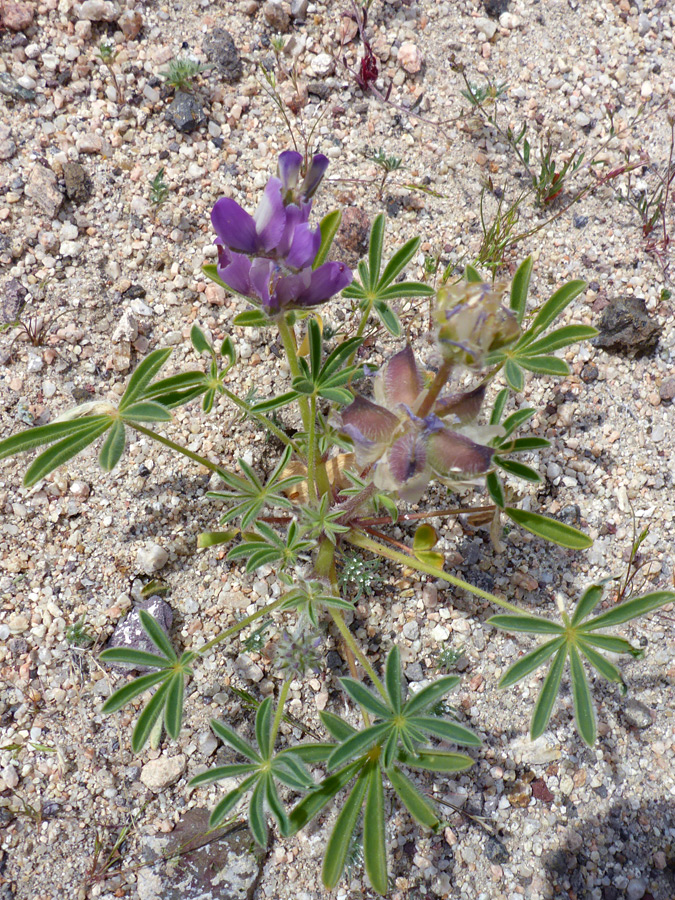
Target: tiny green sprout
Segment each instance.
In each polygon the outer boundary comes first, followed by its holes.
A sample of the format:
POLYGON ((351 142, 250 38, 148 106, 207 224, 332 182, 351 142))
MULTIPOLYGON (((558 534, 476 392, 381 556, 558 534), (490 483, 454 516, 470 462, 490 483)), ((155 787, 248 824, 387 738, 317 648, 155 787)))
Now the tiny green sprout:
POLYGON ((374 155, 367 158, 376 164, 383 170, 383 174, 378 191, 381 197, 387 179, 390 173, 398 170, 403 167, 403 163, 402 158, 394 156, 388 156, 385 152, 383 148, 379 148, 374 155))
POLYGON ((101 61, 107 66, 117 95, 117 101, 120 105, 124 103, 124 96, 112 66, 118 54, 115 45, 111 41, 102 40, 98 48, 101 61))
POLYGON ((157 209, 168 199, 169 193, 169 188, 164 179, 165 170, 162 166, 154 177, 155 178, 149 179, 150 189, 150 201, 157 209))
POLYGON ((83 615, 79 620, 68 627, 65 634, 67 642, 72 645, 78 647, 84 647, 88 646, 94 642, 94 638, 86 628, 85 623, 85 618, 83 615))
POLYGON ((182 91, 190 91, 192 87, 192 83, 196 76, 205 71, 211 68, 211 66, 206 66, 195 60, 186 57, 180 59, 172 60, 169 64, 167 70, 159 73, 166 82, 169 87, 182 91))
POLYGON ((364 595, 370 596, 375 588, 381 583, 382 577, 377 571, 381 566, 380 559, 365 560, 357 555, 345 556, 339 579, 340 586, 343 590, 349 586, 353 588, 355 592, 353 599, 357 603, 364 595))

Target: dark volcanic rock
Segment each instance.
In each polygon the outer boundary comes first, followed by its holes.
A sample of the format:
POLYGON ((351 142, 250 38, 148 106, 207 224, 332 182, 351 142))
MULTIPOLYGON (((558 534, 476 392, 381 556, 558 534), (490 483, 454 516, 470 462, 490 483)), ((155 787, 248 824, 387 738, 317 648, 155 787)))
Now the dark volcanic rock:
MULTIPOLYGON (((148 636, 142 625, 139 614, 139 609, 144 609, 156 619, 164 632, 168 635, 173 619, 173 614, 171 608, 164 600, 157 596, 153 596, 143 601, 126 616, 115 628, 107 644, 107 649, 120 647, 158 654, 158 650, 148 636)), ((149 671, 144 667, 133 668, 126 666, 121 666, 121 670, 126 672, 133 671, 149 671)))
POLYGON ((203 48, 208 60, 213 63, 228 83, 237 83, 243 76, 243 67, 239 52, 230 33, 222 28, 215 28, 204 42, 203 48))
POLYGON ((34 90, 25 88, 20 85, 6 72, 0 72, 0 93, 17 100, 34 101, 37 95, 34 90))
POLYGON ((631 297, 613 299, 603 311, 598 327, 600 333, 593 343, 610 353, 632 356, 648 354, 655 348, 658 342, 661 329, 659 325, 651 319, 647 313, 644 299, 631 297))
POLYGON ((509 0, 484 0, 483 4, 487 15, 498 19, 500 15, 507 11, 509 3, 509 0))
POLYGON ((17 321, 26 302, 27 290, 16 278, 11 278, 5 285, 5 295, 2 307, 2 319, 3 323, 13 323, 17 321))
POLYGON ((203 124, 207 120, 201 104, 196 97, 189 93, 177 91, 175 95, 174 99, 168 108, 167 114, 169 119, 177 130, 183 133, 189 133, 193 131, 203 124))
POLYGON ((347 207, 344 211, 340 227, 336 239, 336 248, 335 255, 351 267, 355 266, 368 250, 370 230, 370 220, 367 214, 359 207, 347 207))

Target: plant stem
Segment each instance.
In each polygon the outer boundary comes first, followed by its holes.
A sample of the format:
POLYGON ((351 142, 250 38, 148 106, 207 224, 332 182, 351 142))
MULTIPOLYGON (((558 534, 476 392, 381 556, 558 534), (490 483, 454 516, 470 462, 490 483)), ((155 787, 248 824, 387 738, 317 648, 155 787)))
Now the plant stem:
POLYGON ((382 682, 369 661, 357 643, 346 624, 339 610, 329 606, 329 611, 333 620, 345 642, 348 647, 361 664, 376 688, 383 698, 387 699, 386 691, 382 682))
POLYGON ((281 441, 285 446, 291 446, 294 451, 299 454, 299 449, 296 443, 280 428, 264 414, 253 410, 250 405, 228 389, 221 385, 220 389, 224 395, 240 409, 244 412, 257 420, 281 441))
POLYGON ((265 615, 270 613, 276 609, 284 602, 285 596, 283 595, 263 608, 248 616, 244 619, 222 632, 200 648, 196 652, 202 656, 208 652, 214 647, 226 639, 232 636, 258 619, 265 615))
MULTIPOLYGON (((409 513, 403 514, 398 517, 397 523, 408 521, 415 521, 428 518, 458 516, 464 514, 472 514, 491 511, 494 511, 494 505, 488 505, 484 506, 449 508, 427 512, 409 513)), ((358 527, 365 526, 386 525, 395 524, 391 516, 380 516, 353 520, 358 527)))
MULTIPOLYGON (((295 335, 292 329, 289 325, 283 313, 275 317, 278 326, 280 337, 285 350, 291 373, 294 378, 301 375, 297 354, 297 348, 295 335)), ((300 395, 298 399, 303 423, 304 430, 309 431, 310 424, 309 420, 310 416, 308 397, 300 395)))
POLYGON ((424 418, 431 410, 440 392, 448 380, 453 365, 452 361, 444 360, 430 387, 429 387, 419 408, 415 414, 420 418, 424 418))
POLYGON ((137 431, 178 452, 221 476, 225 471, 219 466, 206 458, 159 434, 137 423, 128 422, 128 424, 137 431))
MULTIPOLYGON (((363 311, 361 319, 357 330, 355 336, 360 339, 363 335, 372 307, 372 299, 368 299, 367 307, 363 311)), ((346 364, 347 367, 352 366, 356 357, 358 350, 361 345, 359 343, 350 355, 346 364)))
POLYGON ((527 615, 527 611, 495 595, 453 576, 430 564, 425 563, 413 556, 409 556, 391 548, 355 531, 352 531, 343 536, 352 545, 371 551, 382 557, 413 568, 430 576, 444 580, 457 587, 464 589, 505 609, 521 615, 527 615))
POLYGON ((270 744, 271 751, 273 750, 281 721, 284 707, 290 686, 290 679, 286 679, 282 686, 274 719, 272 725, 270 744))
POLYGON ((308 497, 311 504, 318 499, 317 495, 316 474, 316 462, 317 454, 315 425, 316 423, 316 397, 312 395, 309 401, 309 421, 307 451, 307 475, 308 497))

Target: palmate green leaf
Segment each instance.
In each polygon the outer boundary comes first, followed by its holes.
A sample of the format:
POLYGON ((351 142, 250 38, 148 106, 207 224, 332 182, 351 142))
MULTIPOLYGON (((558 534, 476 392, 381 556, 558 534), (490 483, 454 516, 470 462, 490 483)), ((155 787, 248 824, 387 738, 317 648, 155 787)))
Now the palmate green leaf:
POLYGON ((161 404, 152 400, 144 399, 127 406, 121 414, 123 419, 128 421, 170 422, 173 418, 172 413, 161 404))
POLYGON ((212 729, 219 738, 242 755, 253 762, 258 763, 262 762, 261 758, 257 751, 235 731, 224 723, 218 720, 212 719, 210 723, 212 729))
POLYGON ((255 786, 253 793, 249 802, 249 814, 248 816, 249 828, 257 844, 262 847, 267 847, 267 827, 264 810, 265 788, 265 779, 261 778, 255 786))
POLYGON ((516 272, 512 282, 510 296, 510 308, 514 311, 519 324, 522 322, 526 308, 530 281, 533 264, 533 259, 529 255, 520 265, 516 272))
MULTIPOLYGON (((297 791, 304 792, 314 787, 315 783, 298 758, 288 754, 284 756, 277 754, 272 761, 272 766, 271 770, 276 778, 285 785, 297 791)), ((324 758, 318 761, 324 761, 329 753, 328 751, 324 758)), ((329 745, 331 750, 333 745, 329 745)))
POLYGON ((297 758, 305 763, 313 764, 325 761, 330 755, 335 746, 333 743, 303 743, 281 751, 276 756, 276 760, 284 759, 288 756, 297 758))
POLYGON ((527 407, 517 410, 506 418, 502 424, 504 431, 504 437, 510 436, 516 429, 520 427, 532 418, 536 412, 536 409, 527 407))
POLYGON ((486 485, 490 496, 493 501, 500 509, 504 509, 506 505, 506 498, 503 486, 496 473, 492 472, 486 476, 486 485))
POLYGON ((594 649, 579 636, 575 642, 578 649, 593 667, 607 680, 620 685, 623 693, 625 694, 627 690, 623 677, 619 669, 605 657, 594 649))
POLYGON ((147 652, 125 647, 116 647, 103 651, 98 658, 102 661, 114 664, 132 665, 135 667, 144 667, 149 666, 157 668, 165 668, 174 666, 173 661, 161 656, 147 652))
POLYGON ((560 637, 547 642, 524 656, 511 666, 502 677, 499 683, 499 688, 504 688, 512 686, 537 669, 542 665, 566 643, 564 637, 560 637))
POLYGON ((419 791, 413 783, 398 767, 394 766, 386 772, 398 796, 413 818, 422 825, 436 832, 441 824, 432 805, 419 791))
POLYGON ((31 428, 0 441, 0 459, 47 444, 52 443, 58 439, 77 435, 88 430, 94 426, 110 422, 110 415, 98 415, 63 421, 57 421, 47 425, 31 428))
POLYGON ((198 548, 203 549, 229 542, 235 537, 240 534, 240 529, 229 529, 229 530, 218 532, 208 532, 200 533, 198 537, 198 548))
POLYGON ((101 422, 89 424, 88 428, 79 431, 64 438, 39 455, 29 467, 25 474, 23 482, 26 487, 34 485, 48 474, 81 452, 112 426, 113 419, 109 416, 105 416, 101 422))
POLYGON ((207 352, 211 357, 215 356, 215 352, 212 346, 199 326, 195 323, 192 327, 190 335, 191 342, 195 350, 199 354, 207 352))
POLYGON ((402 699, 401 667, 400 660, 400 652, 398 646, 394 645, 387 658, 385 670, 385 683, 387 692, 393 711, 397 714, 401 711, 402 699))
POLYGON ((173 663, 177 662, 178 658, 172 646, 165 633, 155 618, 146 610, 140 609, 138 612, 141 623, 148 636, 152 642, 161 652, 165 657, 173 663))
POLYGON ((293 402, 297 399, 299 395, 294 389, 293 391, 286 392, 273 398, 255 403, 251 408, 252 412, 266 412, 280 408, 293 402))
POLYGON ((210 817, 209 826, 212 829, 216 828, 226 816, 237 804, 259 777, 256 772, 242 782, 225 796, 215 807, 210 817))
POLYGON ((557 697, 564 668, 567 657, 567 647, 565 643, 557 652, 552 665, 545 679, 536 702, 531 722, 530 735, 533 741, 545 731, 551 716, 554 704, 557 697))
MULTIPOLYGON (((102 706, 101 711, 105 714, 113 713, 126 705, 133 699, 143 693, 147 690, 170 677, 170 671, 162 670, 163 671, 153 672, 139 677, 120 688, 111 695, 102 706)), ((106 659, 115 662, 115 660, 105 656, 106 659)), ((112 653, 112 651, 104 651, 104 653, 112 653)), ((100 658, 104 658, 103 652, 100 658)))
POLYGON ((270 745, 271 731, 271 720, 272 698, 268 697, 260 706, 256 714, 255 725, 256 738, 261 755, 265 760, 270 757, 272 749, 270 745))
POLYGON ((409 719, 410 725, 444 740, 466 746, 480 747, 482 743, 480 738, 468 728, 452 721, 434 716, 415 716, 409 719))
POLYGON ((384 214, 379 214, 374 221, 371 230, 368 255, 369 283, 364 286, 371 290, 377 285, 380 273, 382 259, 385 218, 384 214))
POLYGON ((421 713, 436 705, 442 698, 459 684, 460 678, 454 675, 448 675, 437 679, 433 682, 415 693, 406 703, 404 707, 404 711, 406 715, 413 715, 421 713))
POLYGON ((342 216, 342 211, 338 209, 331 212, 324 216, 319 224, 321 239, 321 243, 317 254, 312 265, 312 269, 316 269, 325 262, 330 251, 332 244, 341 224, 342 216))
POLYGON ((591 546, 593 542, 591 538, 573 527, 537 513, 525 510, 510 507, 506 507, 504 511, 509 518, 528 531, 551 542, 567 548, 577 550, 586 549, 591 546))
POLYGON ((429 297, 433 295, 434 291, 431 287, 420 282, 412 281, 407 281, 403 282, 398 282, 384 289, 378 289, 377 299, 381 301, 388 301, 396 299, 429 297))
POLYGON ((464 270, 464 277, 467 282, 472 283, 480 283, 484 281, 483 277, 473 265, 467 265, 464 270))
POLYGON ((601 600, 604 592, 604 585, 598 584, 590 587, 584 592, 577 605, 571 620, 571 625, 575 626, 582 622, 597 606, 601 600))
POLYGON ((126 390, 119 403, 119 411, 123 412, 143 395, 145 389, 167 361, 172 351, 170 347, 153 351, 139 364, 129 380, 126 390))
POLYGON ((592 631, 602 628, 610 627, 624 623, 661 607, 666 604, 675 602, 675 591, 659 591, 629 600, 598 616, 583 623, 583 631, 592 631))
POLYGON ((533 436, 528 436, 515 439, 511 441, 505 441, 498 446, 501 453, 507 453, 510 455, 515 453, 530 452, 535 450, 544 449, 551 446, 551 442, 546 439, 533 436))
POLYGON ((168 735, 174 739, 179 736, 181 728, 183 715, 185 677, 183 671, 178 671, 171 678, 166 700, 164 724, 168 735))
MULTIPOLYGON (((392 717, 392 710, 388 707, 359 681, 353 678, 347 677, 339 679, 344 689, 355 702, 362 706, 370 713, 380 718, 386 719, 392 717)), ((393 648, 390 655, 395 653, 397 648, 393 648)))
POLYGON ((358 821, 368 785, 370 772, 368 768, 363 768, 356 781, 338 816, 326 846, 322 871, 322 882, 328 890, 335 889, 343 873, 346 859, 354 830, 358 821))
POLYGON ((332 737, 341 742, 357 733, 356 729, 344 720, 334 714, 327 711, 320 711, 319 716, 322 723, 332 737))
POLYGON ((504 368, 504 374, 508 384, 516 392, 522 392, 524 385, 524 376, 522 371, 518 364, 513 359, 507 359, 504 368))
POLYGON ((107 472, 112 471, 119 461, 123 453, 125 445, 125 428, 122 420, 116 419, 113 423, 99 453, 99 464, 102 470, 107 472))
POLYGON ((474 760, 466 754, 424 749, 418 749, 415 755, 400 750, 398 759, 408 767, 427 771, 442 772, 454 772, 463 771, 473 766, 474 760))
POLYGON ((421 241, 420 237, 416 237, 406 242, 391 258, 387 264, 377 284, 377 297, 383 297, 382 292, 405 268, 412 259, 417 251, 421 241))
POLYGON ((637 659, 644 657, 644 649, 635 647, 628 641, 624 639, 612 636, 598 634, 594 632, 588 633, 581 629, 578 632, 579 638, 583 639, 584 643, 589 644, 603 650, 619 654, 628 654, 637 659))
POLYGON ((164 708, 173 679, 168 677, 159 687, 141 713, 132 734, 132 740, 131 744, 133 752, 137 754, 143 749, 152 731, 164 708))
POLYGON ((265 799, 270 812, 279 825, 280 832, 283 837, 287 835, 290 827, 287 813, 279 797, 272 773, 268 773, 264 779, 265 793, 265 799))
POLYGON ((363 826, 363 844, 365 869, 372 887, 376 892, 382 895, 386 894, 388 885, 387 876, 386 842, 383 787, 381 771, 377 764, 371 764, 368 780, 368 790, 365 804, 363 826))
POLYGON ((495 455, 493 459, 496 465, 513 476, 527 481, 533 483, 540 483, 542 479, 538 472, 530 467, 522 463, 495 455))
POLYGON ((563 377, 569 374, 570 370, 568 364, 563 360, 554 356, 532 356, 518 355, 517 360, 520 367, 536 374, 542 374, 563 377))
POLYGON ((567 283, 557 290, 538 312, 528 330, 528 334, 535 336, 544 331, 580 293, 586 289, 587 285, 585 281, 579 280, 574 280, 567 283))
MULTIPOLYGON (((268 316, 262 310, 252 309, 241 313, 234 317, 233 324, 240 327, 263 327, 271 324, 268 316)), ((227 287, 224 283, 222 286, 227 287)))
POLYGON ((391 726, 389 722, 385 722, 370 726, 362 731, 357 732, 338 746, 328 759, 327 766, 329 770, 336 769, 358 755, 364 754, 371 749, 383 739, 391 726))
POLYGON ((387 331, 394 337, 399 337, 401 333, 401 327, 400 322, 397 316, 387 303, 381 299, 376 299, 373 305, 375 311, 387 331))
POLYGON ((500 423, 509 395, 509 391, 508 388, 503 388, 497 393, 490 418, 490 424, 495 425, 500 423))
POLYGON ((570 325, 562 327, 551 332, 540 339, 526 346, 526 355, 531 356, 537 356, 549 354, 556 350, 584 340, 590 340, 598 335, 598 330, 590 326, 580 325, 570 325))
POLYGON ((488 623, 501 630, 512 632, 523 632, 535 634, 551 634, 560 635, 564 634, 564 628, 557 623, 541 617, 527 615, 501 614, 491 617, 488 621, 488 623))
POLYGON ((579 734, 588 746, 592 746, 596 737, 596 724, 595 713, 587 678, 577 650, 574 645, 569 645, 569 651, 572 690, 575 713, 575 718, 579 734))
POLYGON ((363 768, 366 763, 362 760, 358 760, 349 764, 326 778, 310 793, 296 805, 289 816, 290 826, 290 834, 294 834, 308 823, 326 806, 339 791, 347 785, 358 771, 363 768))
POLYGON ((256 770, 256 766, 252 764, 232 764, 212 768, 190 779, 189 786, 196 787, 235 777, 242 775, 247 775, 256 770))

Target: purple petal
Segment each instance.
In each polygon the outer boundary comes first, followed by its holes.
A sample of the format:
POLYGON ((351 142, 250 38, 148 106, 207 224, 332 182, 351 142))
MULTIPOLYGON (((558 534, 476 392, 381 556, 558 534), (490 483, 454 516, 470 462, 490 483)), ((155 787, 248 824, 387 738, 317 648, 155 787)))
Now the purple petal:
POLYGON ((284 232, 286 221, 286 213, 281 193, 281 182, 276 178, 270 178, 268 182, 253 219, 255 223, 259 245, 264 251, 268 252, 278 246, 284 232))
POLYGON ((255 253, 258 246, 258 240, 255 221, 242 207, 230 198, 220 198, 214 206, 211 215, 213 227, 221 241, 231 249, 237 251, 245 253, 255 253))
POLYGON ((250 272, 250 279, 253 290, 264 307, 269 310, 270 306, 270 285, 273 278, 275 267, 274 261, 262 258, 258 258, 252 262, 250 272))
POLYGON ((478 444, 463 435, 446 428, 431 435, 427 441, 430 462, 433 468, 441 475, 446 475, 454 472, 469 476, 473 476, 484 473, 489 470, 494 450, 489 447, 478 444))
POLYGON ((293 308, 301 305, 299 299, 309 288, 311 281, 312 274, 311 269, 306 268, 296 274, 281 277, 276 284, 275 293, 277 308, 293 308))
POLYGON ((294 191, 297 186, 302 162, 302 155, 294 151, 285 151, 280 154, 278 161, 278 172, 284 194, 290 191, 294 191))
POLYGON ((438 401, 434 410, 437 416, 441 417, 451 415, 455 415, 461 424, 465 424, 474 421, 478 415, 482 405, 486 391, 485 385, 482 385, 470 392, 454 394, 438 401))
POLYGON ((388 405, 394 407, 400 404, 413 408, 417 398, 422 388, 422 380, 417 367, 412 349, 408 344, 403 350, 395 354, 384 367, 383 378, 384 394, 388 405))
POLYGON ((386 442, 392 435, 399 424, 398 418, 387 410, 365 398, 357 396, 354 400, 341 414, 341 418, 343 430, 358 443, 359 441, 374 442, 386 442))
POLYGON ((408 432, 393 443, 388 455, 389 468, 393 477, 400 485, 423 473, 427 463, 427 454, 424 444, 419 435, 413 432, 408 432))
POLYGON ((283 231, 275 249, 275 255, 280 259, 285 258, 290 252, 293 242, 296 230, 302 223, 307 221, 303 217, 302 210, 297 206, 292 204, 285 207, 285 223, 283 231))
MULTIPOLYGON (((289 267, 299 269, 311 266, 319 250, 321 243, 321 233, 319 227, 312 231, 307 223, 296 225, 293 236, 292 245, 286 257, 286 263, 289 267)), ((287 213, 296 208, 298 207, 287 207, 287 213)))
POLYGON ((311 272, 311 281, 309 287, 297 297, 297 303, 301 306, 313 306, 326 301, 349 285, 353 279, 353 272, 343 263, 332 261, 319 266, 316 270, 311 272))
POLYGON ((322 154, 318 154, 313 157, 302 185, 300 193, 305 200, 311 199, 322 181, 329 164, 328 158, 322 154))
POLYGON ((251 264, 250 260, 242 254, 230 252, 224 245, 218 245, 219 260, 217 267, 217 274, 230 289, 245 296, 251 296, 253 292, 250 276, 251 264))

